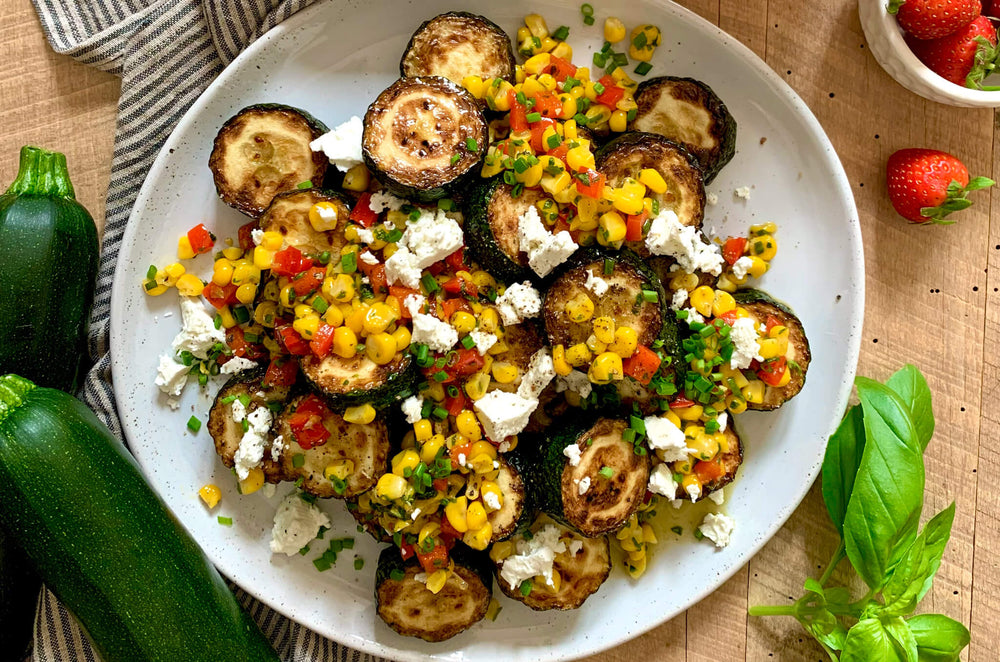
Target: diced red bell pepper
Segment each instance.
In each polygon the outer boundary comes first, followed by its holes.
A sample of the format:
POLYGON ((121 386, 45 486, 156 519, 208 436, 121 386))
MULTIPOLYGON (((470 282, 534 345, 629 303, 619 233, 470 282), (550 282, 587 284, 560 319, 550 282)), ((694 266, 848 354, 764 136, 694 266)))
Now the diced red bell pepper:
POLYGON ((737 314, 735 309, 722 314, 718 317, 720 319, 730 326, 734 324, 737 318, 737 314))
POLYGON ((526 116, 527 112, 525 105, 517 101, 515 92, 511 89, 508 94, 510 107, 509 118, 510 128, 512 132, 523 131, 528 128, 528 124, 526 116))
POLYGON ((465 262, 464 247, 454 252, 448 256, 444 260, 448 267, 457 272, 466 269, 467 266, 465 262))
POLYGON ((459 459, 460 456, 464 455, 466 462, 470 459, 469 455, 471 451, 471 443, 464 443, 466 444, 456 445, 450 450, 449 454, 452 464, 452 469, 454 470, 461 466, 459 459))
POLYGON ((554 93, 550 92, 542 92, 534 97, 535 103, 532 110, 540 113, 543 118, 559 118, 562 114, 562 103, 554 93))
POLYGON ((425 572, 429 574, 448 566, 448 553, 446 547, 441 544, 437 544, 429 553, 416 552, 417 558, 425 572))
POLYGON ((787 368, 787 359, 783 356, 775 359, 767 360, 760 364, 757 370, 758 377, 767 384, 771 386, 778 386, 787 368))
POLYGON ((232 351, 232 355, 250 360, 258 360, 264 357, 265 353, 264 349, 261 345, 253 343, 248 343, 245 339, 244 332, 242 328, 237 325, 226 330, 225 335, 227 345, 232 351))
POLYGON ((459 295, 473 297, 478 296, 478 287, 472 281, 460 276, 455 276, 447 281, 442 285, 442 289, 449 294, 459 295))
POLYGON ((213 282, 209 282, 203 290, 202 295, 211 305, 217 309, 221 309, 229 305, 237 303, 236 292, 239 287, 231 283, 224 286, 221 286, 213 282))
POLYGON ((378 220, 378 215, 371 209, 370 204, 371 194, 365 191, 361 196, 349 215, 349 219, 367 228, 373 225, 378 220))
POLYGON ((296 355, 305 355, 309 354, 311 350, 309 344, 303 339, 299 333, 295 331, 291 325, 287 325, 275 328, 275 334, 279 343, 291 354, 296 355))
POLYGON ((683 396, 677 395, 670 403, 670 408, 673 409, 685 408, 690 407, 696 404, 695 402, 683 396))
POLYGON ((279 357, 271 360, 264 377, 262 381, 262 385, 267 387, 280 386, 292 386, 295 382, 297 376, 298 364, 297 360, 293 357, 279 357))
POLYGON ((455 353, 449 353, 450 359, 445 369, 448 374, 456 378, 461 378, 474 374, 482 369, 485 364, 484 358, 477 349, 463 349, 455 350, 455 353))
POLYGON ((589 183, 584 183, 581 179, 577 178, 575 184, 578 192, 582 195, 596 199, 601 199, 605 185, 606 179, 604 173, 598 173, 590 168, 581 174, 586 174, 589 183))
POLYGON ((295 298, 300 301, 320 291, 326 274, 326 267, 309 267, 309 268, 293 277, 290 284, 295 294, 295 298))
POLYGON ((431 275, 435 276, 439 275, 445 271, 447 267, 443 261, 439 261, 432 264, 428 267, 426 269, 431 275))
POLYGON ((623 366, 624 374, 633 378, 644 386, 648 385, 659 369, 662 360, 656 353, 649 348, 643 345, 639 345, 636 351, 632 356, 625 360, 623 366))
POLYGON ((572 63, 562 58, 552 55, 550 61, 550 66, 545 70, 559 82, 563 82, 567 77, 576 75, 577 69, 572 63))
POLYGON ((465 393, 463 389, 459 388, 455 397, 448 396, 445 400, 444 407, 452 417, 457 417, 467 406, 467 402, 465 393))
POLYGON ((624 97, 625 91, 623 88, 618 86, 616 81, 609 75, 605 75, 598 81, 604 88, 603 92, 596 97, 596 102, 604 105, 614 110, 618 102, 624 97))
POLYGON ((442 314, 446 322, 450 321, 455 312, 462 310, 470 312, 471 308, 466 300, 461 298, 455 298, 444 299, 441 303, 442 309, 442 314))
POLYGON ((706 461, 702 460, 697 462, 693 468, 693 472, 703 485, 719 478, 725 474, 725 470, 721 462, 716 459, 706 461))
POLYGON ((328 324, 322 323, 317 330, 313 337, 309 342, 309 346, 313 354, 321 359, 325 358, 330 352, 336 328, 328 324))
POLYGON ((203 224, 199 224, 187 231, 187 237, 193 251, 196 255, 210 252, 214 245, 216 238, 203 224))
POLYGON ((722 254, 725 260, 729 265, 733 265, 738 259, 744 255, 748 240, 744 237, 729 237, 725 242, 722 248, 722 254))
POLYGON ((641 241, 643 238, 643 226, 649 215, 645 210, 639 214, 633 215, 628 215, 626 220, 627 228, 625 241, 641 241))
POLYGON ((404 318, 410 318, 411 316, 404 304, 406 297, 413 295, 420 295, 419 290, 404 287, 402 286, 392 285, 388 287, 389 295, 394 297, 399 301, 401 310, 401 316, 404 318))
POLYGON ((567 157, 569 147, 565 141, 555 148, 547 150, 548 155, 556 157, 565 162, 567 157))
MULTIPOLYGON (((463 534, 453 527, 447 517, 442 517, 440 525, 441 527, 441 536, 445 539, 459 539, 463 537, 463 534)), ((447 486, 447 479, 436 479, 433 483, 436 490, 444 492, 447 486), (444 486, 440 488, 437 487, 438 481, 442 481, 444 486)))
MULTIPOLYGON (((445 478, 440 478, 432 480, 432 486, 436 491, 443 492, 447 491, 448 484, 448 480, 445 478)), ((445 533, 444 521, 446 521, 446 518, 443 518, 442 523, 442 532, 445 533)), ((455 531, 452 528, 451 531, 455 531)))
POLYGON ((765 329, 766 333, 770 333, 771 330, 776 326, 783 326, 783 322, 774 315, 768 315, 765 325, 765 329))
POLYGON ((384 294, 388 292, 388 285, 386 273, 384 265, 381 264, 377 265, 373 265, 368 274, 369 282, 375 295, 384 294))
POLYGON ((314 394, 310 394, 299 403, 294 413, 289 416, 288 423, 297 443, 305 450, 325 444, 330 437, 331 433, 323 423, 324 416, 329 415, 330 411, 323 401, 314 394))
POLYGON ((415 550, 412 544, 406 542, 402 542, 400 548, 400 554, 401 558, 405 561, 411 558, 415 555, 415 550))
POLYGON ((291 277, 308 269, 312 265, 311 261, 305 258, 300 250, 292 245, 277 252, 274 256, 271 269, 275 275, 282 276, 291 277))
POLYGON ((543 118, 531 124, 531 133, 530 144, 535 153, 544 153, 547 146, 543 144, 543 134, 548 127, 555 125, 555 120, 543 118))
POLYGON ((259 229, 259 225, 258 221, 251 221, 239 227, 238 234, 238 242, 241 249, 245 252, 251 251, 255 248, 256 244, 254 243, 252 234, 254 229, 259 229))

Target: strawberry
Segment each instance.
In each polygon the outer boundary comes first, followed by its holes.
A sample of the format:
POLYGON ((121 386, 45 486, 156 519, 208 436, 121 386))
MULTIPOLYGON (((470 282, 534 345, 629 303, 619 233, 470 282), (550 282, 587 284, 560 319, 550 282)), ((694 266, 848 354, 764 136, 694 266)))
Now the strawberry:
POLYGON ((936 39, 952 34, 975 19, 982 11, 980 0, 890 0, 886 10, 891 14, 896 14, 900 27, 912 37, 918 39, 936 39))
POLYGON ((956 84, 972 88, 984 89, 981 81, 995 69, 998 52, 996 31, 986 17, 980 16, 957 32, 942 38, 930 40, 917 40, 907 35, 906 41, 917 58, 937 74, 956 84))
POLYGON ((889 197, 894 209, 910 222, 948 224, 954 221, 943 220, 949 213, 967 208, 973 203, 966 198, 969 192, 993 186, 994 182, 984 177, 970 178, 967 168, 954 156, 945 152, 929 149, 910 148, 897 151, 889 157, 887 165, 887 182, 889 197))

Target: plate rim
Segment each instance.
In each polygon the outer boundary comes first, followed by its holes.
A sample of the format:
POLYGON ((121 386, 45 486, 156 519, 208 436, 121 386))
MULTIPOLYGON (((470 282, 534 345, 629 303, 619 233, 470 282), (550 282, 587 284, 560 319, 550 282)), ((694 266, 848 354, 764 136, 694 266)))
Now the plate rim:
MULTIPOLYGON (((851 364, 836 392, 836 410, 846 409, 857 370, 865 308, 864 252, 859 213, 845 170, 827 134, 807 104, 765 61, 740 41, 703 17, 671 0, 647 0, 657 9, 694 24, 717 39, 723 47, 730 49, 756 71, 774 92, 790 105, 822 148, 825 165, 833 172, 835 194, 854 212, 845 221, 851 252, 850 273, 858 277, 850 280, 853 307, 850 311, 851 327, 857 331, 848 337, 846 359, 851 364)), ((622 630, 621 634, 601 637, 599 643, 590 638, 576 638, 572 652, 562 651, 536 657, 539 662, 567 660, 603 652, 638 637, 685 612, 717 590, 760 552, 784 525, 805 498, 819 474, 822 464, 822 455, 810 469, 799 493, 760 534, 759 538, 725 571, 715 573, 705 586, 690 596, 685 607, 673 613, 622 630)), ((229 63, 188 108, 157 153, 130 211, 129 219, 149 202, 155 181, 162 175, 178 136, 199 118, 201 109, 220 87, 224 87, 242 62, 253 57, 286 34, 306 26, 311 16, 327 9, 329 3, 321 1, 301 10, 263 34, 229 63)), ((346 641, 352 635, 312 630, 342 645, 366 653, 406 662, 430 659, 425 653, 393 647, 370 639, 346 641)), ((110 302, 109 349, 113 385, 119 383, 117 377, 127 362, 119 353, 122 344, 112 341, 121 334, 121 323, 113 311, 120 310, 127 288, 122 279, 114 278, 110 302)), ((119 247, 114 273, 123 272, 129 259, 125 247, 135 244, 138 223, 127 222, 119 247)), ((271 599, 255 586, 232 583, 287 618, 311 630, 310 626, 289 615, 283 604, 271 599)), ((130 436, 122 410, 123 398, 113 386, 114 397, 126 443, 130 436)), ((207 550, 203 551, 216 569, 229 579, 218 562, 207 550)), ((837 427, 834 422, 826 437, 837 427)))

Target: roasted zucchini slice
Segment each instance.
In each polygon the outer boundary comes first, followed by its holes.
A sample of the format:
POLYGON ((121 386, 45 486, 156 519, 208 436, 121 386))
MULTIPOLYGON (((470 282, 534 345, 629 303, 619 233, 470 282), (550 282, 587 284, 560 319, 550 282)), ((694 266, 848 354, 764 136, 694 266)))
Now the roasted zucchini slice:
MULTIPOLYGON (((723 488, 735 479, 737 472, 743 461, 743 446, 740 438, 731 423, 724 432, 728 445, 728 449, 721 453, 713 460, 721 463, 723 471, 722 475, 703 485, 700 496, 696 501, 703 499, 713 492, 723 488)), ((690 498, 686 491, 678 484, 676 499, 689 500, 690 498)))
POLYGON ((324 124, 304 111, 293 107, 280 104, 258 104, 244 108, 226 122, 216 136, 209 162, 218 194, 224 202, 251 217, 258 217, 268 206, 276 194, 293 189, 302 182, 311 181, 318 185, 322 182, 329 162, 323 152, 313 152, 309 144, 328 130, 324 124))
POLYGON ((399 401, 412 394, 416 376, 415 366, 408 353, 398 353, 387 365, 378 365, 362 352, 351 358, 345 358, 332 354, 322 359, 311 354, 300 359, 300 369, 303 377, 314 389, 322 393, 334 407, 346 407, 367 402, 380 409, 399 401))
POLYGON ((490 390, 501 390, 511 392, 517 392, 523 376, 528 369, 532 356, 546 345, 544 332, 538 324, 531 320, 526 320, 519 324, 504 327, 504 334, 503 341, 510 349, 493 355, 494 363, 507 363, 517 368, 517 377, 512 381, 505 384, 492 380, 490 384, 490 390))
POLYGON ((369 424, 347 423, 341 414, 329 410, 322 418, 322 424, 330 434, 326 442, 304 449, 298 442, 289 422, 297 407, 307 395, 300 395, 290 400, 275 422, 274 432, 284 440, 280 461, 283 473, 290 480, 302 479, 301 486, 303 490, 320 497, 349 498, 362 493, 374 486, 381 475, 386 472, 389 449, 388 433, 384 423, 376 420, 369 424), (350 461, 351 469, 339 485, 325 475, 327 468, 344 461, 350 461))
POLYGON ((492 598, 492 564, 486 555, 458 545, 449 552, 455 566, 443 588, 435 595, 416 576, 426 574, 415 560, 404 562, 397 547, 387 547, 380 553, 375 579, 375 594, 377 614, 388 626, 401 635, 415 637, 431 642, 443 641, 451 638, 483 619, 492 598))
MULTIPOLYGON (((530 589, 513 586, 502 578, 503 564, 511 556, 495 559, 497 583, 503 593, 537 611, 552 610, 569 610, 579 608, 589 596, 597 591, 610 574, 611 568, 610 546, 607 536, 587 538, 559 524, 543 514, 529 527, 533 535, 546 526, 554 526, 560 530, 560 539, 567 549, 555 556, 553 567, 560 577, 558 590, 543 581, 530 580, 530 589)), ((511 548, 505 551, 516 553, 517 542, 524 540, 524 535, 517 535, 509 541, 511 548)))
POLYGON ((746 309, 759 324, 766 324, 767 316, 773 316, 789 329, 788 349, 785 356, 790 374, 790 382, 782 387, 766 386, 762 403, 748 403, 748 408, 756 410, 775 410, 800 392, 804 386, 806 375, 811 359, 809 343, 801 322, 788 306, 776 300, 766 293, 757 289, 747 289, 738 291, 733 295, 739 305, 746 309))
POLYGON ((366 111, 362 141, 364 160, 369 170, 391 192, 399 197, 427 202, 436 200, 463 186, 479 173, 479 166, 488 148, 488 127, 482 111, 476 99, 460 86, 443 77, 428 76, 399 79, 379 95, 366 111))
MULTIPOLYGON (((696 160, 684 147, 673 141, 653 133, 628 132, 614 139, 598 150, 596 157, 597 169, 606 176, 608 185, 617 187, 627 178, 638 179, 641 170, 649 168, 657 171, 668 185, 664 194, 648 193, 660 210, 671 210, 677 214, 679 222, 685 225, 700 227, 704 217, 706 198, 702 174, 696 160)), ((624 245, 644 256, 649 254, 644 241, 631 241, 624 245)))
POLYGON ((443 13, 423 23, 413 34, 405 50, 400 63, 400 73, 401 77, 436 76, 444 77, 459 85, 466 76, 477 75, 483 79, 502 78, 514 84, 515 61, 509 37, 499 26, 482 16, 462 11, 443 13))
POLYGON ((705 184, 710 183, 735 154, 737 125, 734 119, 722 101, 707 84, 695 79, 664 76, 643 81, 636 90, 635 100, 638 107, 636 115, 630 126, 634 130, 658 134, 681 144, 697 159, 704 176, 705 184))
MULTIPOLYGON (((242 419, 262 406, 280 410, 289 396, 289 387, 264 386, 262 381, 266 372, 264 366, 233 375, 217 394, 209 414, 207 428, 213 440, 216 451, 225 466, 231 468, 235 466, 235 457, 245 431, 242 424, 234 418, 234 406, 242 410, 242 419)), ((273 439, 273 433, 268 439, 261 465, 268 482, 276 483, 286 479, 280 462, 274 460, 270 450, 273 439)))
POLYGON ((593 319, 606 316, 614 319, 616 327, 629 326, 637 332, 639 344, 649 347, 657 340, 666 339, 665 334, 670 334, 672 326, 667 324, 669 307, 660 281, 635 254, 627 250, 615 253, 592 249, 579 251, 555 278, 544 296, 543 317, 550 346, 562 345, 566 348, 585 342, 593 332, 593 319), (566 304, 581 294, 587 295, 595 305, 592 318, 582 322, 574 322, 566 311, 566 304), (588 279, 599 278, 606 283, 607 289, 601 293, 587 287, 588 279), (646 298, 643 291, 653 293, 646 298))
POLYGON ((345 499, 344 503, 348 511, 360 526, 377 541, 383 543, 392 543, 392 536, 379 524, 379 513, 371 507, 372 490, 351 498, 345 499))
POLYGON ((474 258, 485 270, 508 282, 517 282, 536 277, 529 267, 527 254, 520 250, 519 219, 528 209, 547 196, 541 189, 524 189, 518 197, 512 197, 513 187, 503 182, 499 176, 480 183, 473 189, 468 201, 465 217, 465 238, 474 258))
POLYGON ((487 518, 492 527, 493 533, 491 541, 495 542, 508 538, 527 524, 526 520, 530 510, 527 487, 515 464, 500 456, 497 460, 499 464, 498 476, 495 480, 503 495, 502 505, 500 509, 488 513, 487 518))
POLYGON ((651 464, 647 454, 636 454, 634 445, 624 439, 623 434, 629 426, 626 421, 601 418, 593 422, 562 420, 555 432, 544 442, 536 486, 536 492, 541 510, 587 537, 596 537, 616 530, 624 524, 643 501, 646 493, 651 464), (570 459, 576 452, 566 453, 567 447, 576 447, 580 456, 576 459, 570 459))
POLYGON ((351 209, 342 197, 335 193, 312 188, 310 189, 294 190, 278 194, 260 217, 259 224, 262 231, 275 231, 283 236, 287 245, 296 247, 306 255, 316 259, 323 253, 327 252, 336 257, 347 242, 342 231, 346 225, 351 209), (337 211, 338 221, 338 230, 316 231, 309 220, 309 210, 320 201, 332 204, 337 211))

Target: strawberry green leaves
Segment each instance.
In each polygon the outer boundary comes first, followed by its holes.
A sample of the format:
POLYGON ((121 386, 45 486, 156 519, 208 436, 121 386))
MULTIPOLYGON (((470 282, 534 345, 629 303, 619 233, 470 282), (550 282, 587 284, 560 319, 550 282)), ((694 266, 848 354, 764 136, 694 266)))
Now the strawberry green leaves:
POLYGON ((829 441, 822 471, 822 491, 827 510, 842 539, 823 577, 804 581, 805 595, 792 605, 750 608, 751 616, 794 616, 820 644, 833 662, 943 662, 956 660, 969 641, 969 633, 960 623, 941 615, 910 616, 931 586, 951 533, 955 512, 954 503, 928 521, 921 531, 919 526, 925 481, 923 453, 934 431, 931 394, 922 373, 908 364, 884 384, 862 377, 855 380, 860 404, 851 407, 829 441), (834 569, 845 556, 871 590, 854 602, 847 588, 826 585, 834 569))
POLYGON ((976 177, 971 179, 967 185, 963 186, 957 181, 953 180, 947 185, 945 201, 935 206, 920 207, 920 212, 923 217, 933 223, 941 225, 949 225, 955 222, 945 218, 953 212, 959 211, 969 208, 973 203, 967 197, 970 192, 987 188, 995 184, 994 180, 984 177, 976 177))

